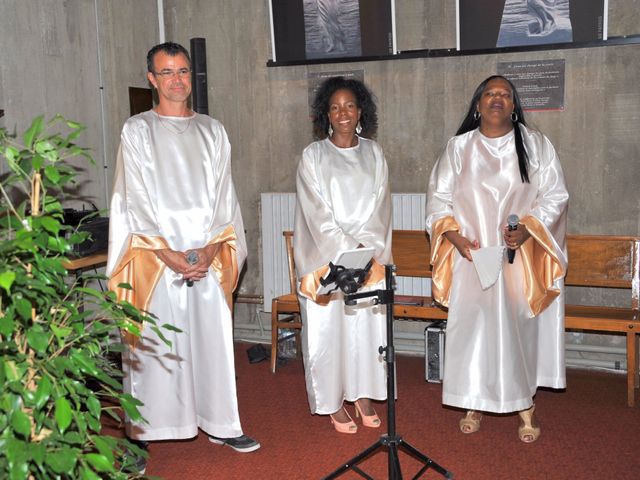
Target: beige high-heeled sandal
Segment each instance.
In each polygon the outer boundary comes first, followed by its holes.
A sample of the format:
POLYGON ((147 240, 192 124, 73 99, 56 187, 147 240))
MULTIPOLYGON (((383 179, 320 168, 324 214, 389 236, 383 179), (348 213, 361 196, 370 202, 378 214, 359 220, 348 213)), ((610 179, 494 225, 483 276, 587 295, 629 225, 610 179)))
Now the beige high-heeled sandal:
POLYGON ((518 428, 518 435, 520 440, 525 443, 533 443, 538 439, 541 433, 541 430, 539 426, 533 426, 533 420, 535 409, 535 405, 532 405, 529 409, 518 412, 521 422, 518 428))
POLYGON ((376 428, 380 427, 381 423, 380 419, 374 409, 373 415, 365 415, 359 404, 358 399, 354 402, 356 413, 356 417, 361 417, 364 427, 376 428))
POLYGON ((357 433, 358 427, 350 416, 347 410, 343 408, 349 420, 350 421, 342 423, 334 419, 333 414, 330 414, 330 419, 333 426, 338 433, 353 434, 357 433))
POLYGON ((468 410, 463 418, 460 419, 459 424, 460 431, 465 434, 469 434, 477 432, 480 428, 480 425, 482 417, 482 413, 472 410, 468 410))

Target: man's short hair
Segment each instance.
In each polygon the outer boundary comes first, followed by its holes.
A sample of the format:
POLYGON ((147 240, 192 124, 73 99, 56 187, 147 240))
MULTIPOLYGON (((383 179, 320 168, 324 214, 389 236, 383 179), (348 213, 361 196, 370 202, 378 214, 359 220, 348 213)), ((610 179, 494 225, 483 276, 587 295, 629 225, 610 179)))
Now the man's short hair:
POLYGON ((191 66, 191 61, 189 53, 183 46, 177 43, 171 42, 164 42, 166 43, 159 44, 155 46, 150 49, 147 55, 147 66, 148 72, 153 73, 153 59, 156 53, 161 51, 171 56, 175 56, 181 53, 186 57, 191 66))

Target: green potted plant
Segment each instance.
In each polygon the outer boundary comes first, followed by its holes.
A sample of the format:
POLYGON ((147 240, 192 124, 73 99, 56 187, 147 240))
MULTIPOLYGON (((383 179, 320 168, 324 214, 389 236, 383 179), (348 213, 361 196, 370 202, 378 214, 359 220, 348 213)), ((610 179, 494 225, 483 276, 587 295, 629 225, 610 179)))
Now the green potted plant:
POLYGON ((138 400, 122 392, 120 380, 122 373, 112 354, 122 347, 109 339, 117 328, 139 335, 138 325, 144 321, 161 335, 154 319, 125 302, 117 303, 114 293, 92 289, 90 282, 105 278, 99 274, 84 275, 78 280, 70 276, 64 266, 75 245, 86 239, 87 235, 62 224, 62 200, 65 188, 75 183, 76 169, 69 164, 70 159, 92 162, 88 150, 74 143, 84 127, 59 115, 47 122, 38 116, 19 140, 0 128, 0 153, 8 168, 0 183, 0 412, 0 477, 12 480, 57 478, 66 479, 129 478, 125 452, 143 453, 124 439, 102 434, 102 415, 111 415, 119 421, 122 411, 134 419, 140 419, 138 400))

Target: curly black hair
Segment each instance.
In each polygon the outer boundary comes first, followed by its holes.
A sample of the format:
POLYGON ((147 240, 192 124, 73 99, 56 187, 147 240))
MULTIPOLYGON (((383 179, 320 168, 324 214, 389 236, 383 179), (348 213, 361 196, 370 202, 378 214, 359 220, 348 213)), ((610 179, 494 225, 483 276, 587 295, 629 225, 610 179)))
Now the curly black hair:
POLYGON ((377 108, 372 94, 366 86, 359 80, 340 76, 328 78, 321 84, 316 94, 312 107, 314 135, 315 139, 323 139, 328 136, 329 120, 328 114, 329 110, 329 103, 332 96, 338 90, 345 89, 350 91, 354 94, 358 108, 361 109, 360 123, 362 130, 359 135, 364 137, 371 138, 376 135, 378 125, 377 108))

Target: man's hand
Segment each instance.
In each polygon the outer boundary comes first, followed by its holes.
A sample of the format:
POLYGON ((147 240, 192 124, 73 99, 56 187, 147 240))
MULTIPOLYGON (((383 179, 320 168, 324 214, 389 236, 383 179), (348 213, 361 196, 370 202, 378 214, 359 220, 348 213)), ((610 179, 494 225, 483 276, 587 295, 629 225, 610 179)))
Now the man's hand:
POLYGON ((219 250, 221 244, 211 244, 202 248, 194 249, 183 252, 166 249, 154 250, 157 257, 173 271, 182 275, 185 280, 198 281, 206 277, 212 262, 219 250), (190 264, 186 258, 190 251, 194 251, 198 257, 198 261, 194 264, 190 264))
POLYGON ((474 250, 479 248, 479 243, 477 240, 471 241, 457 232, 455 231, 449 231, 444 233, 444 236, 452 243, 462 256, 468 260, 468 261, 472 261, 470 250, 474 250))
POLYGON ((191 267, 187 261, 186 256, 183 252, 175 251, 171 249, 160 249, 154 251, 157 257, 169 268, 173 271, 179 274, 185 275, 189 271, 191 267))

